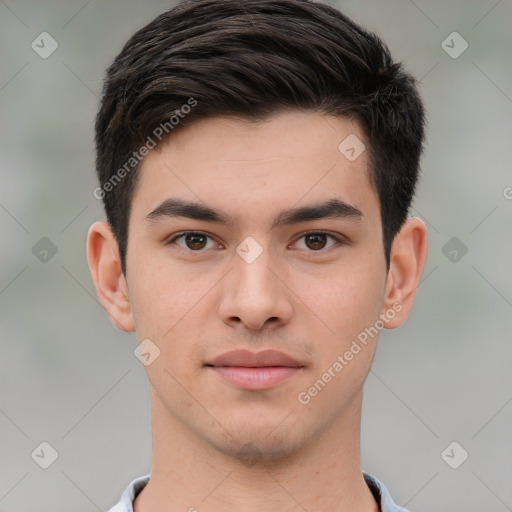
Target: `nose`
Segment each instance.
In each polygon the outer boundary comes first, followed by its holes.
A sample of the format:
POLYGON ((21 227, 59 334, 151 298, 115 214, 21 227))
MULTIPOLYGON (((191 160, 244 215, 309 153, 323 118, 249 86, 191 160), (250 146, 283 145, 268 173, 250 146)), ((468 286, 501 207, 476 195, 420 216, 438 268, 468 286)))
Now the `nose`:
POLYGON ((233 258, 232 269, 222 281, 223 288, 219 312, 224 323, 232 327, 242 325, 251 330, 257 330, 272 326, 276 327, 284 325, 290 320, 293 310, 291 299, 293 294, 286 282, 280 267, 267 249, 263 249, 261 253, 255 259, 243 257, 236 253, 233 258))

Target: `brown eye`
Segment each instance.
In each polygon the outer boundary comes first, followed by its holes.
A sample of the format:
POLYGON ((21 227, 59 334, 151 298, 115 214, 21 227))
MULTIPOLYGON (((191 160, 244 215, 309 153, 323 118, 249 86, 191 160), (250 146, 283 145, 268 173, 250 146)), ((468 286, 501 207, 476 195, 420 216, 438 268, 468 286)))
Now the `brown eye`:
POLYGON ((336 245, 343 245, 343 239, 329 233, 320 231, 316 232, 311 232, 304 234, 295 242, 296 248, 302 249, 311 252, 322 252, 336 245), (328 242, 330 238, 331 242, 328 242))
POLYGON ((165 244, 170 245, 177 245, 182 248, 189 251, 194 252, 202 252, 203 249, 210 249, 215 247, 216 245, 213 239, 209 236, 203 233, 190 231, 188 232, 183 232, 174 237, 165 244))
POLYGON ((208 236, 197 233, 189 233, 184 236, 185 243, 189 249, 194 250, 198 250, 203 249, 206 245, 208 236))
POLYGON ((327 235, 318 233, 319 234, 311 234, 305 235, 305 241, 306 245, 309 249, 316 250, 323 249, 327 242, 327 235))

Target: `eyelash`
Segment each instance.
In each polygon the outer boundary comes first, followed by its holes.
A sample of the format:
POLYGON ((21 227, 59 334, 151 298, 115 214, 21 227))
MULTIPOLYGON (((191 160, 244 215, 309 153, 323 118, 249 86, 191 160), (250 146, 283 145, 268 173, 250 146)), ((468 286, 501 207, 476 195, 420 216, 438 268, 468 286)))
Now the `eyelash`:
MULTIPOLYGON (((328 249, 310 250, 306 252, 319 253, 325 252, 333 247, 337 245, 347 245, 348 241, 341 237, 335 235, 327 231, 321 230, 315 230, 306 232, 300 235, 296 240, 297 241, 309 235, 326 235, 331 238, 336 242, 333 246, 326 248, 328 249)), ((184 231, 172 237, 172 238, 165 242, 165 245, 171 245, 181 238, 182 238, 189 234, 197 234, 206 236, 206 237, 211 239, 213 238, 209 235, 200 231, 184 231)), ((197 250, 193 250, 186 248, 187 251, 193 253, 198 253, 205 252, 205 249, 197 250)))

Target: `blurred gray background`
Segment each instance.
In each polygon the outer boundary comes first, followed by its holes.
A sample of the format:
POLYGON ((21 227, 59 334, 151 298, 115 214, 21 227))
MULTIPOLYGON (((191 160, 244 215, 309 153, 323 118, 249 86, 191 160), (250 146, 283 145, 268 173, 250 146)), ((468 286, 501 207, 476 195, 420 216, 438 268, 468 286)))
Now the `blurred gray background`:
MULTIPOLYGON (((173 4, 167 1, 0 0, 0 211, 1 241, 0 290, 0 512, 108 510, 133 478, 149 473, 151 443, 148 386, 142 364, 134 357, 135 335, 119 332, 111 323, 96 298, 85 255, 86 232, 93 221, 103 218, 102 204, 91 194, 96 185, 94 170, 93 124, 105 69, 131 34, 173 4), (58 458, 46 469, 40 467, 58 458)), ((506 1, 339 0, 336 5, 356 20, 379 34, 419 80, 429 114, 428 143, 423 162, 423 175, 412 213, 426 220, 429 230, 430 252, 414 311, 401 329, 382 332, 374 366, 366 385, 362 432, 363 468, 385 482, 396 502, 416 512, 494 512, 512 510, 512 270, 512 176, 510 152, 512 141, 512 2, 506 1)))

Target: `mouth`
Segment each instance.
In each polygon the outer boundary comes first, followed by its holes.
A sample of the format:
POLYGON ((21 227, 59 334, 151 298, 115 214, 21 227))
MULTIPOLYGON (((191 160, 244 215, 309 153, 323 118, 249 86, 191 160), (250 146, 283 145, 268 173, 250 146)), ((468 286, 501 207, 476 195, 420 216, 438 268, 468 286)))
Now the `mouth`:
POLYGON ((255 353, 245 350, 236 350, 222 354, 204 365, 212 370, 224 380, 240 388, 250 390, 263 390, 272 388, 302 371, 304 365, 285 353, 273 350, 266 350, 255 353))

